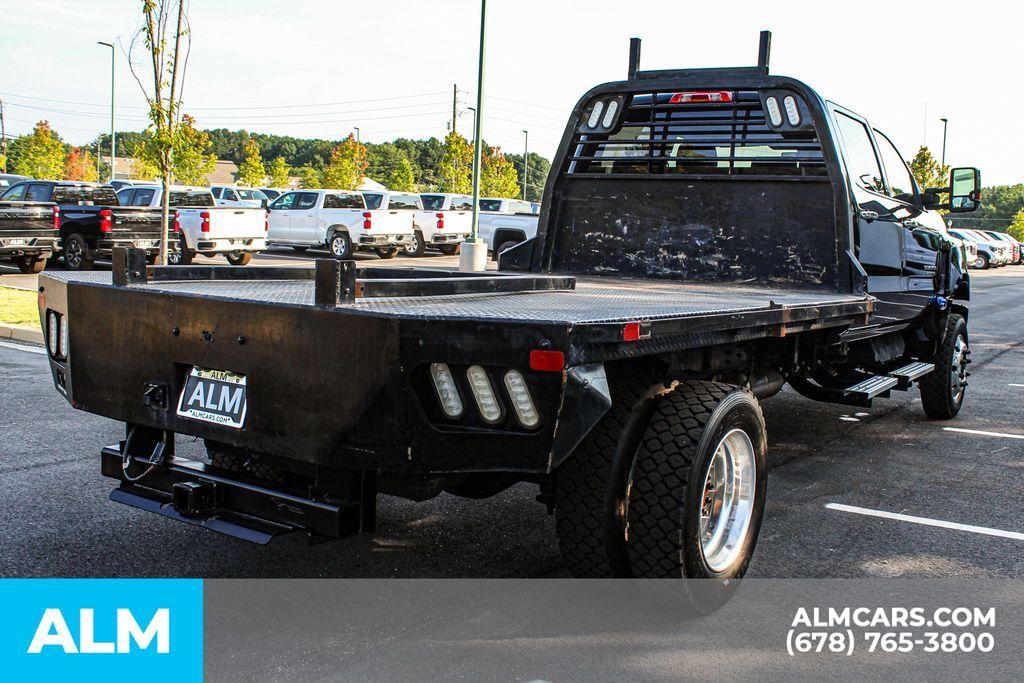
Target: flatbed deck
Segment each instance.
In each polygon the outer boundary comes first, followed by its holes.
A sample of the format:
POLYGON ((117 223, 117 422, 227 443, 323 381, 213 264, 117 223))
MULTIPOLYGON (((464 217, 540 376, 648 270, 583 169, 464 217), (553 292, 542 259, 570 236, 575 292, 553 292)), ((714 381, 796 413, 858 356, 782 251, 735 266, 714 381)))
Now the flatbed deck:
MULTIPOLYGON (((572 325, 602 324, 646 320, 655 321, 771 311, 812 308, 822 312, 841 307, 844 315, 871 313, 874 299, 870 296, 787 286, 744 285, 729 283, 689 283, 643 280, 577 278, 575 289, 565 290, 364 298, 338 303, 336 309, 391 318, 425 320, 485 320, 494 322, 557 323, 572 325)), ((252 280, 204 280, 160 281, 131 285, 132 289, 224 300, 315 308, 315 285, 312 279, 252 280)), ((112 273, 106 272, 58 272, 46 273, 52 280, 113 287, 112 273)), ((402 270, 396 269, 396 277, 401 277, 402 270)))

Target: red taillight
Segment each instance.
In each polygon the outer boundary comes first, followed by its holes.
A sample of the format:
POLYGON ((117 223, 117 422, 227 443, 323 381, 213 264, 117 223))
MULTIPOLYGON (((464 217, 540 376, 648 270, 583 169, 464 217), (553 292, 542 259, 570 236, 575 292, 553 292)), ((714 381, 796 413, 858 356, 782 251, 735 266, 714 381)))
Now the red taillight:
POLYGON ((436 213, 437 221, 437 226, 436 226, 439 230, 444 228, 444 213, 436 213))
POLYGON ((174 224, 173 229, 175 233, 181 233, 180 218, 180 214, 176 212, 175 215, 174 224))
POLYGON ((560 351, 552 351, 534 350, 530 352, 530 368, 535 371, 560 372, 564 369, 564 354, 560 351))
POLYGON ((107 233, 112 232, 113 220, 112 211, 108 209, 104 209, 99 212, 100 220, 100 231, 107 233))
POLYGON ((201 231, 204 233, 210 233, 210 216, 209 212, 203 212, 200 214, 201 220, 201 231))
POLYGON ((60 230, 61 221, 60 212, 59 206, 54 205, 53 210, 52 209, 53 227, 54 230, 60 230))
POLYGON ((728 103, 733 101, 733 92, 727 91, 693 91, 689 92, 681 92, 673 94, 670 100, 670 104, 722 103, 728 103))
POLYGON ((363 226, 364 229, 369 230, 372 228, 372 214, 369 212, 364 212, 363 215, 364 219, 363 226))

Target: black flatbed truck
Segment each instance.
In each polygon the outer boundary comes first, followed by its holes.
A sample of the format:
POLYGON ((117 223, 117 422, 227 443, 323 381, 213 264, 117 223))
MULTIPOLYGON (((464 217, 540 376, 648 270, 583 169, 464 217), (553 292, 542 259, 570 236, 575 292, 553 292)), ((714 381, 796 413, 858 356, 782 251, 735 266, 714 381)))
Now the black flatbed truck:
MULTIPOLYGON (((766 494, 766 432, 758 401, 788 385, 812 399, 862 406, 919 383, 925 412, 939 419, 957 415, 966 389, 969 280, 963 258, 933 212, 944 190, 954 212, 977 207, 980 180, 975 169, 954 169, 949 188, 897 193, 895 169, 866 178, 835 121, 840 111, 799 81, 767 74, 767 36, 763 35, 758 68, 639 72, 639 40, 631 43, 629 79, 590 90, 574 109, 549 175, 537 238, 502 253, 499 272, 467 273, 357 266, 353 261, 318 260, 313 268, 148 267, 139 250, 115 250, 112 273, 51 273, 40 279, 40 302, 55 385, 74 407, 125 422, 125 440, 101 450, 102 471, 119 482, 110 498, 175 519, 261 543, 290 530, 331 538, 374 529, 378 493, 423 500, 443 492, 482 499, 523 480, 539 485, 539 499, 554 512, 562 555, 574 576, 742 577, 754 549, 766 494), (174 456, 175 434, 204 438, 209 458, 204 463, 174 456)), ((870 150, 877 142, 863 124, 870 150)))

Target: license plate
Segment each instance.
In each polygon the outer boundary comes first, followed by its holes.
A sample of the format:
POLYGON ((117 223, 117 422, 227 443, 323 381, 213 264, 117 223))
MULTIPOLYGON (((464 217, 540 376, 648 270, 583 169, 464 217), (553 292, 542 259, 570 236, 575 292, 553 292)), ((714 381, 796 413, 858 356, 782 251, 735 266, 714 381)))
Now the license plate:
POLYGON ((20 246, 26 244, 26 240, 17 238, 7 239, 6 244, 9 246, 20 246))
POLYGON ((245 419, 247 407, 246 380, 244 376, 226 371, 198 368, 193 368, 187 378, 179 399, 177 415, 186 418, 241 429, 245 419))

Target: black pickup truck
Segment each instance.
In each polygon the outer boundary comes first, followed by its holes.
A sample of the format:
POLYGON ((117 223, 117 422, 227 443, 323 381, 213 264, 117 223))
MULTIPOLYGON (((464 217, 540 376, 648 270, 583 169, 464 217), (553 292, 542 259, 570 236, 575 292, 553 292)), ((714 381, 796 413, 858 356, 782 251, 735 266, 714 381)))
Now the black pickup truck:
POLYGON ((59 233, 53 204, 49 199, 51 191, 45 181, 33 182, 19 182, 6 189, 0 197, 0 258, 12 258, 22 273, 37 273, 43 270, 48 259, 59 250, 59 233))
MULTIPOLYGON (((139 248, 145 251, 150 262, 154 264, 159 253, 161 215, 159 210, 142 207, 120 207, 115 190, 112 186, 70 181, 47 181, 31 180, 12 186, 0 199, 0 221, 10 198, 24 196, 29 202, 16 201, 10 211, 15 216, 6 222, 12 230, 37 228, 38 218, 29 219, 29 214, 45 214, 50 230, 48 237, 52 240, 55 233, 59 238, 65 263, 71 270, 90 270, 97 258, 109 257, 115 247, 139 248)), ((35 272, 42 270, 42 263, 35 262, 35 272)))
POLYGON ((177 520, 262 543, 289 530, 329 538, 374 529, 378 493, 423 500, 444 492, 472 498, 491 496, 518 482, 532 482, 555 517, 559 544, 574 576, 739 577, 750 562, 765 505, 767 435, 759 403, 787 385, 811 399, 860 406, 918 384, 925 414, 942 420, 957 416, 967 388, 969 280, 962 254, 948 237, 936 208, 969 211, 979 203, 980 174, 973 168, 956 169, 945 191, 917 188, 901 156, 868 120, 827 100, 798 80, 768 74, 765 37, 758 67, 640 72, 639 41, 632 42, 629 79, 594 87, 574 107, 552 165, 536 238, 503 252, 498 272, 473 273, 357 266, 353 261, 318 260, 313 268, 146 267, 141 252, 117 251, 112 274, 43 274, 40 297, 55 387, 74 407, 126 423, 125 440, 101 450, 101 472, 117 480, 111 499, 177 520), (204 439, 208 457, 202 461, 175 456, 175 435, 204 439))

